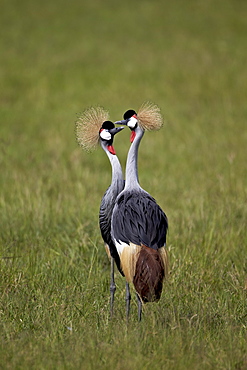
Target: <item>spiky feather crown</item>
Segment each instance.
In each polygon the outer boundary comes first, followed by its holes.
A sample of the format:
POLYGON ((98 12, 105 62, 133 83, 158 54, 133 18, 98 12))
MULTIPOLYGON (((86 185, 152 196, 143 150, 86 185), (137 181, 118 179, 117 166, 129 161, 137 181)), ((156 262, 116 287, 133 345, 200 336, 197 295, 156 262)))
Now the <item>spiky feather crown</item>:
POLYGON ((163 118, 161 114, 160 108, 155 104, 151 102, 144 102, 141 106, 137 114, 137 118, 139 124, 143 130, 148 131, 158 130, 162 127, 163 123, 163 118))
POLYGON ((83 112, 78 119, 75 124, 75 128, 76 138, 78 143, 81 147, 87 151, 91 151, 95 149, 99 142, 99 131, 104 121, 109 120, 109 113, 102 107, 90 107, 83 112))

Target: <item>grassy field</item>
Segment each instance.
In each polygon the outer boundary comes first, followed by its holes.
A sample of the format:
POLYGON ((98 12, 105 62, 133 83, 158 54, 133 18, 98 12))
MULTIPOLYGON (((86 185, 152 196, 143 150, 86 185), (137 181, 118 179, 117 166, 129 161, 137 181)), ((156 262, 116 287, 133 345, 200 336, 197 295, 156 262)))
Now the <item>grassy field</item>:
MULTIPOLYGON (((200 369, 247 369, 247 149, 247 68, 247 3, 243 0, 137 1, 89 0, 55 1, 2 0, 0 16, 1 31, 0 48, 0 166, 1 170, 0 185, 0 369, 200 369), (169 218, 168 248, 170 259, 170 274, 159 303, 146 305, 142 323, 137 323, 137 304, 133 298, 130 324, 125 323, 125 281, 116 273, 117 288, 114 320, 109 319, 109 262, 105 253, 98 226, 98 211, 101 198, 110 181, 110 166, 102 149, 87 155, 76 145, 73 125, 79 112, 92 105, 101 105, 110 110, 112 120, 120 119, 127 108, 137 109, 147 99, 160 106, 166 122, 161 131, 146 133, 141 144, 139 156, 139 176, 142 187, 155 197, 169 218)), ((129 133, 126 129, 116 137, 115 147, 124 167, 129 144, 129 133)))

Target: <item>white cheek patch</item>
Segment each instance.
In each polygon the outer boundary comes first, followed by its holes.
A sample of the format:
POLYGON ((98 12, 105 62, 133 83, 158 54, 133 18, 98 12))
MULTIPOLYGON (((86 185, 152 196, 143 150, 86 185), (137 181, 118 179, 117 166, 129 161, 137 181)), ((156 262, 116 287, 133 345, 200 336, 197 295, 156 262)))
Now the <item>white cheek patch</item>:
POLYGON ((133 129, 135 126, 137 122, 137 119, 136 118, 132 116, 128 122, 127 124, 129 128, 133 129))
POLYGON ((111 134, 107 131, 104 129, 100 132, 100 136, 103 140, 107 140, 107 141, 111 140, 111 134))

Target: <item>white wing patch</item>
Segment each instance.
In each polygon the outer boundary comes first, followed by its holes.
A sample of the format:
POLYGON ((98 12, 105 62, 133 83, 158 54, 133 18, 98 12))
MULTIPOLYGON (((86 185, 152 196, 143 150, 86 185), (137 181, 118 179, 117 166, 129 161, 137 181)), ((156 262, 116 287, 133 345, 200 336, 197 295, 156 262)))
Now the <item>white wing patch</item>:
POLYGON ((137 261, 140 251, 141 247, 136 245, 132 243, 128 244, 123 242, 117 242, 114 238, 115 245, 119 254, 121 265, 121 267, 128 282, 133 282, 133 279, 135 275, 135 269, 137 261))
POLYGON ((127 247, 127 248, 130 247, 129 244, 119 241, 119 242, 115 239, 114 238, 114 243, 116 247, 117 251, 120 257, 122 253, 124 248, 127 247))

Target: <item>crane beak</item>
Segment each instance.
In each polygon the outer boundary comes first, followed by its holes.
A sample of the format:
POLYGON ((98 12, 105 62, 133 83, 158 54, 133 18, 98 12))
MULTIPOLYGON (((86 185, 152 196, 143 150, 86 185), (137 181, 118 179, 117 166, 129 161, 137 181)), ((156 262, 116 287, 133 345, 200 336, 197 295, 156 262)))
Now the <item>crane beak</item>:
POLYGON ((119 132, 125 128, 123 127, 114 127, 116 128, 109 129, 110 134, 113 135, 117 134, 119 132))
POLYGON ((114 122, 114 124, 121 125, 127 125, 127 124, 129 120, 130 119, 127 119, 123 120, 114 122))

